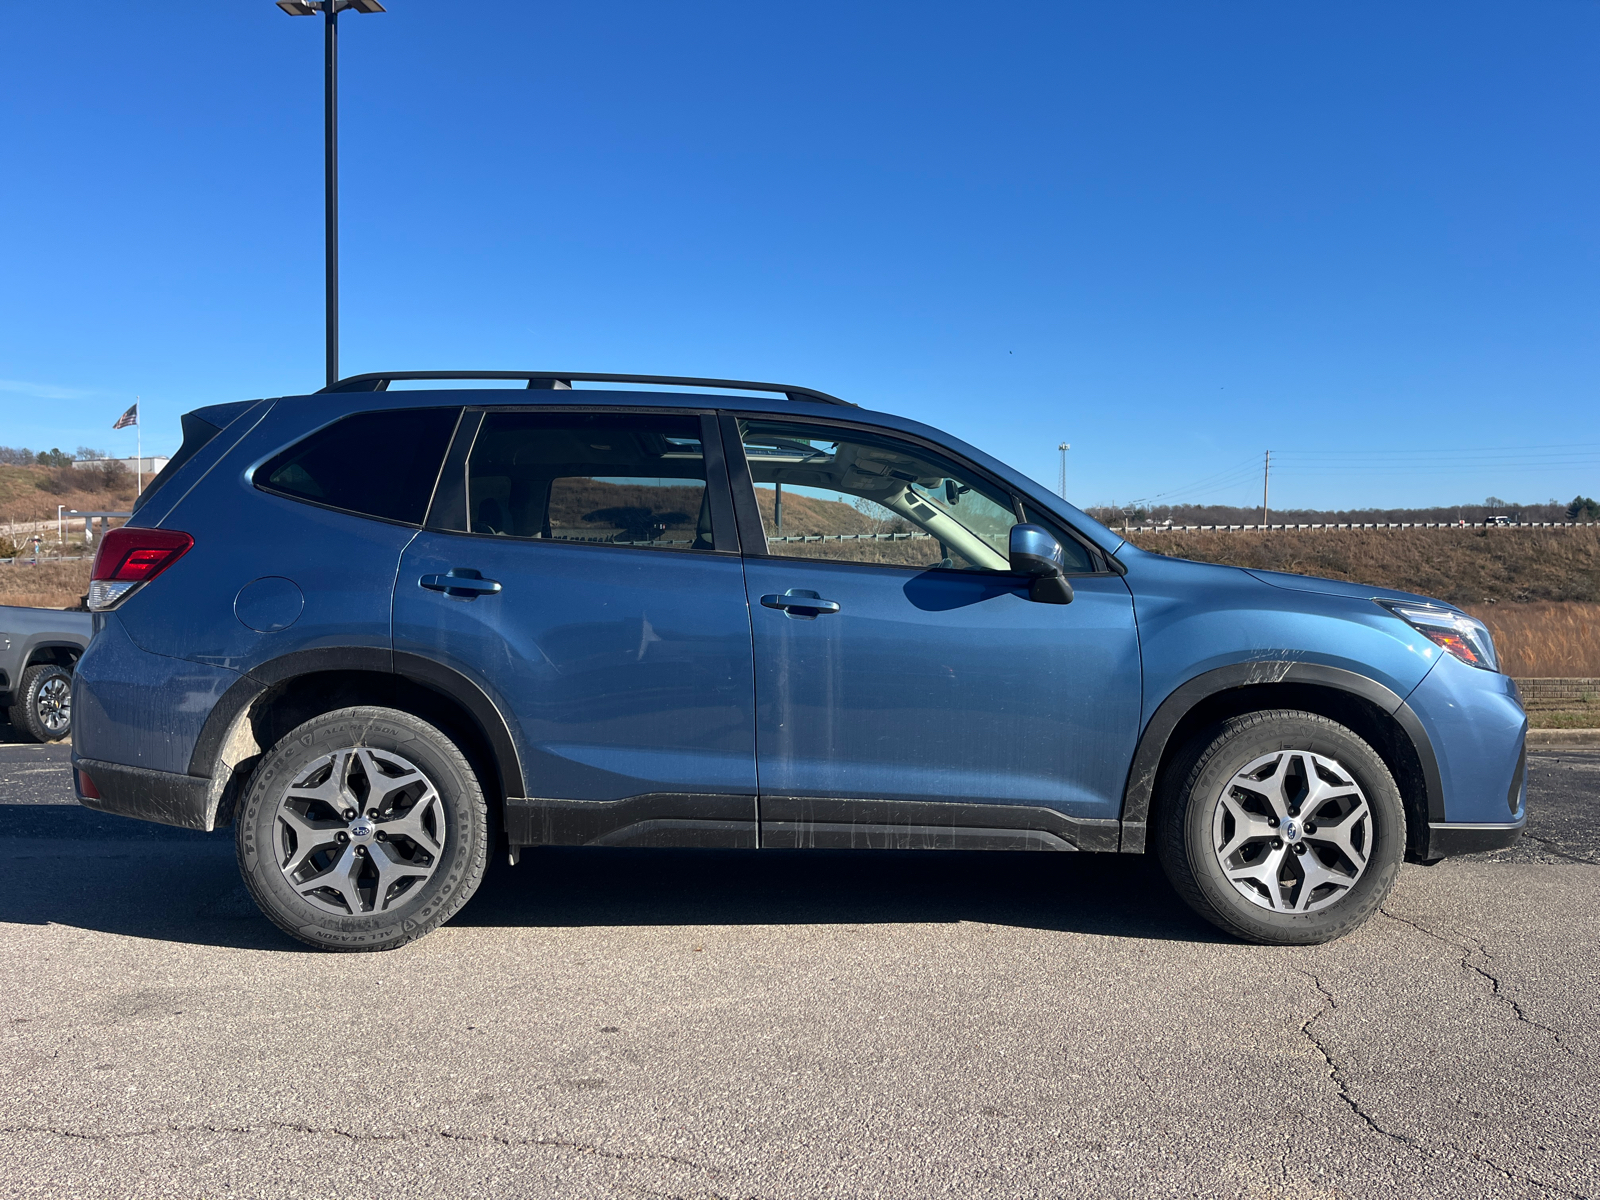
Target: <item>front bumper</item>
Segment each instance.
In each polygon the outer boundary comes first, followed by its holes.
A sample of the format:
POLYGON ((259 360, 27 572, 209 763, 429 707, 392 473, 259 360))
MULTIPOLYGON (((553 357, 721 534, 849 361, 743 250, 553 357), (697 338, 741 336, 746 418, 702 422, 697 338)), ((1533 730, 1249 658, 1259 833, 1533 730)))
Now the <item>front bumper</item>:
POLYGON ((1422 857, 1425 862, 1433 862, 1446 857, 1465 854, 1481 853, 1510 847, 1519 840, 1526 825, 1526 810, 1520 819, 1510 823, 1429 823, 1427 848, 1422 857))

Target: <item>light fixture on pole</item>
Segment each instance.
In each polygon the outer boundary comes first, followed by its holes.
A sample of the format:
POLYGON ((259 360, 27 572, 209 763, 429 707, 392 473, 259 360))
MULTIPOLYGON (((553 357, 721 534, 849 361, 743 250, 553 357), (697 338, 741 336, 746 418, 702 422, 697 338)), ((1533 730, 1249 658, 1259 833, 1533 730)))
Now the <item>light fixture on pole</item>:
POLYGON ((1057 445, 1061 456, 1060 463, 1060 473, 1058 493, 1061 499, 1066 500, 1066 460, 1067 452, 1071 449, 1070 444, 1064 442, 1057 445))
POLYGON ((378 0, 276 0, 277 6, 290 16, 312 16, 321 11, 325 19, 325 297, 327 385, 333 385, 339 379, 338 306, 337 127, 337 16, 342 11, 353 10, 359 13, 378 13, 386 11, 378 0))

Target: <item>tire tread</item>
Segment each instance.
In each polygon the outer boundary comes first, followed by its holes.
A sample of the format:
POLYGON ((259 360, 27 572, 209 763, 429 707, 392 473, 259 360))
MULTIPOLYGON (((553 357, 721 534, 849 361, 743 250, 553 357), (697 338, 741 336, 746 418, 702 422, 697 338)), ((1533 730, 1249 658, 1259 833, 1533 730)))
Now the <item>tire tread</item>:
MULTIPOLYGON (((452 918, 472 898, 488 867, 489 840, 487 819, 473 845, 472 857, 464 874, 470 885, 457 888, 434 915, 419 923, 407 923, 402 916, 399 935, 376 943, 351 944, 319 939, 311 932, 316 926, 298 924, 284 918, 256 875, 263 869, 275 869, 270 859, 259 855, 257 872, 250 869, 245 858, 243 817, 260 782, 259 776, 251 780, 241 798, 235 851, 245 887, 260 910, 277 928, 295 939, 323 951, 342 953, 367 953, 395 949, 418 940, 452 918)), ((343 708, 312 718, 284 735, 261 760, 265 762, 277 755, 280 749, 313 733, 312 727, 333 719, 399 722, 410 726, 435 743, 434 750, 444 755, 476 791, 478 805, 487 815, 481 783, 464 753, 450 737, 428 723, 403 711, 370 705, 343 708)))
MULTIPOLYGON (((1181 749, 1168 768, 1161 791, 1154 836, 1155 849, 1171 885, 1186 904, 1222 930, 1243 940, 1265 944, 1302 945, 1337 940, 1365 923, 1386 896, 1400 865, 1398 856, 1390 863, 1370 862, 1368 870, 1387 871, 1392 878, 1378 884, 1376 898, 1363 905, 1335 905, 1307 916, 1297 927, 1287 927, 1277 936, 1265 936, 1261 924, 1248 925, 1230 910, 1212 901, 1201 885, 1193 856, 1210 848, 1192 845, 1185 833, 1185 818, 1197 783, 1214 760, 1240 740, 1268 726, 1300 726, 1308 736, 1320 735, 1349 739, 1372 758, 1364 767, 1381 773, 1380 780, 1398 800, 1399 792, 1387 764, 1371 745, 1346 726, 1318 714, 1289 708, 1243 713, 1199 732, 1181 749)), ((1404 808, 1397 803, 1398 819, 1397 844, 1402 852, 1405 844, 1404 808)), ((1292 736, 1286 727, 1283 737, 1292 736)))

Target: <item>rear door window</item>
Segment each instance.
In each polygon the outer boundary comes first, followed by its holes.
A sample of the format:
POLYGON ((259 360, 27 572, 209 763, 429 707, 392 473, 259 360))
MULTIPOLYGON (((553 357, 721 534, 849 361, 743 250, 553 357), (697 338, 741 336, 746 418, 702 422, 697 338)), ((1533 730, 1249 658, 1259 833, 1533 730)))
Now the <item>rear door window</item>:
POLYGON ((418 526, 423 522, 460 409, 456 408, 418 408, 354 414, 324 427, 261 466, 253 476, 257 487, 291 498, 358 514, 418 526))
POLYGON ((481 535, 654 549, 711 550, 715 544, 699 416, 669 414, 600 414, 503 411, 487 413, 467 462, 466 512, 469 531, 481 535))

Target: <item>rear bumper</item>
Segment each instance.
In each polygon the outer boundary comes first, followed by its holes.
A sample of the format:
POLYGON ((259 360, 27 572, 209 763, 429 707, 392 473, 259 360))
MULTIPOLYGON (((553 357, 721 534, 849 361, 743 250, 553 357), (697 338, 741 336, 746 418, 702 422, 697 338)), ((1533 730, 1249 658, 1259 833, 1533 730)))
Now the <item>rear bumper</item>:
POLYGON ((99 811, 157 823, 198 830, 209 830, 211 780, 197 777, 83 758, 73 754, 75 796, 83 806, 99 811), (98 796, 85 795, 85 777, 98 796))
POLYGON ((1430 823, 1428 827, 1428 843, 1424 861, 1434 861, 1449 856, 1484 852, 1507 848, 1519 840, 1526 825, 1526 809, 1520 819, 1509 823, 1430 823))

